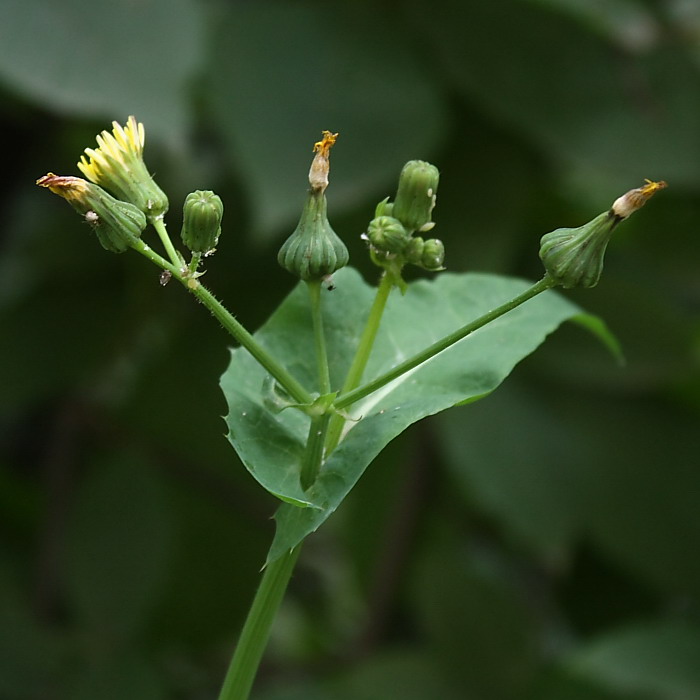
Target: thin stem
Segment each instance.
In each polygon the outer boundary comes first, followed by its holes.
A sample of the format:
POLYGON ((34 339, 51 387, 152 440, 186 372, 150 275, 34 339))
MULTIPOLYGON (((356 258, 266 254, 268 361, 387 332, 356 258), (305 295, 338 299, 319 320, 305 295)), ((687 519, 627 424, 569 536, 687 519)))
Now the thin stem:
POLYGON ((188 266, 188 271, 191 277, 196 273, 201 259, 201 252, 193 252, 191 260, 188 266))
POLYGON ((321 285, 320 281, 308 281, 307 286, 309 293, 314 335, 316 356, 319 379, 319 387, 321 395, 330 393, 331 389, 329 368, 328 363, 324 329, 323 325, 321 305, 321 285))
POLYGON ((172 242, 167 231, 164 221, 161 217, 156 217, 150 221, 158 234, 164 246, 171 263, 179 269, 183 263, 172 242))
POLYGON ((418 366, 467 336, 476 330, 484 326, 544 291, 553 287, 558 283, 547 275, 520 295, 485 314, 452 333, 368 383, 338 398, 335 402, 335 407, 340 410, 365 397, 402 375, 418 366))
POLYGON ((134 238, 131 244, 133 248, 163 269, 170 271, 177 280, 191 293, 201 301, 221 324, 277 381, 289 394, 297 402, 303 404, 311 403, 313 399, 309 393, 282 365, 259 344, 255 339, 215 297, 212 293, 197 280, 183 274, 178 265, 172 264, 166 260, 139 239, 134 238))
MULTIPOLYGON (((353 360, 347 374, 339 396, 343 396, 357 387, 360 383, 372 350, 388 298, 393 287, 393 277, 384 272, 378 286, 370 312, 353 360)), ((345 420, 342 415, 335 413, 331 419, 326 442, 326 449, 329 454, 339 443, 345 420)))
POLYGON ((294 549, 269 564, 265 570, 259 587, 249 612, 227 673, 218 700, 246 700, 249 696, 260 662, 269 638, 272 624, 283 598, 302 545, 298 545, 294 549))

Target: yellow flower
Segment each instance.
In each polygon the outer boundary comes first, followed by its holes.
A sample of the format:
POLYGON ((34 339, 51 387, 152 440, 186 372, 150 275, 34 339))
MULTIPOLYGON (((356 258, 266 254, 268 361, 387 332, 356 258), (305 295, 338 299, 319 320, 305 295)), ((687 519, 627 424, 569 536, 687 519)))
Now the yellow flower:
POLYGON ((130 116, 124 128, 114 120, 112 133, 104 131, 96 137, 98 149, 87 148, 78 165, 83 174, 92 182, 101 186, 115 194, 119 199, 132 203, 147 215, 150 220, 162 217, 168 208, 168 199, 150 175, 143 160, 143 151, 145 140, 145 132, 143 124, 137 122, 134 116, 130 116))

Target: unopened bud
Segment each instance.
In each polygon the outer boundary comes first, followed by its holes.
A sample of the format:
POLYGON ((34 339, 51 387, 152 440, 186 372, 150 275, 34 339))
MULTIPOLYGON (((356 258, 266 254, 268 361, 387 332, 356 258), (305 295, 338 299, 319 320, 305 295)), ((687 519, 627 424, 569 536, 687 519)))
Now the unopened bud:
POLYGON ((207 255, 215 250, 221 231, 221 223, 223 215, 223 204, 219 196, 211 191, 197 191, 188 194, 183 207, 183 224, 180 238, 190 251, 207 255))
POLYGON ((440 239, 430 239, 425 242, 422 253, 420 265, 425 269, 429 271, 438 271, 444 269, 443 265, 445 256, 445 250, 444 245, 440 239))
POLYGON ((396 254, 402 253, 404 249, 411 239, 409 235, 399 220, 389 216, 380 216, 370 221, 367 232, 367 238, 372 246, 378 251, 387 253, 396 254))
POLYGON ((412 238, 404 250, 404 255, 406 262, 420 266, 423 258, 423 252, 425 248, 425 240, 421 237, 417 236, 412 238))
POLYGON ((436 203, 436 194, 439 181, 439 172, 436 167, 424 161, 415 160, 407 162, 400 175, 398 188, 391 215, 400 220, 409 232, 420 231, 426 231, 433 227, 432 212, 436 203))
POLYGON ((134 238, 139 238, 147 223, 144 213, 132 204, 115 199, 100 187, 81 178, 70 176, 57 176, 51 172, 37 180, 36 184, 47 188, 65 199, 77 212, 81 214, 96 234, 103 247, 110 252, 123 253, 129 248, 134 238))

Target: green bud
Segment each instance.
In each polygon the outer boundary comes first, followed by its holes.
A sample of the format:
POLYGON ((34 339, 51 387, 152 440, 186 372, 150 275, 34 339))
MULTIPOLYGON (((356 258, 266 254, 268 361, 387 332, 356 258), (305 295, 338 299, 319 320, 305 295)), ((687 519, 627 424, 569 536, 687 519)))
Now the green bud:
POLYGON ((371 244, 377 251, 396 254, 402 253, 411 238, 399 220, 389 216, 380 216, 370 221, 367 232, 367 238, 371 244))
POLYGON ((431 219, 433 209, 436 202, 436 194, 439 181, 439 172, 435 166, 423 161, 414 160, 406 163, 400 175, 398 189, 391 214, 402 222, 408 231, 426 231, 431 229, 434 225, 431 219))
POLYGON ((345 245, 333 230, 328 220, 326 199, 321 189, 310 192, 299 222, 295 230, 282 246, 278 255, 278 263, 291 273, 306 281, 320 280, 348 264, 349 254, 345 245))
POLYGON ((611 211, 601 214, 581 227, 575 228, 561 228, 544 235, 541 240, 539 255, 549 276, 565 288, 580 287, 593 288, 598 282, 603 270, 604 255, 614 227, 622 220, 611 211))
POLYGON ((126 251, 130 246, 132 238, 139 238, 147 223, 145 214, 134 205, 114 198, 98 186, 80 178, 69 176, 59 176, 49 173, 36 181, 38 185, 45 187, 62 197, 79 213, 84 216, 85 220, 92 228, 103 247, 110 252, 121 253, 126 251))
POLYGON ((443 265, 445 254, 445 250, 444 245, 440 239, 430 239, 425 241, 420 264, 424 269, 431 271, 438 271, 444 269, 443 265))
POLYGON ((197 191, 188 194, 183 207, 183 224, 180 238, 190 251, 207 255, 215 250, 221 231, 221 223, 223 215, 223 204, 220 198, 212 191, 197 191))
POLYGON ((412 237, 404 251, 404 255, 407 262, 416 265, 420 265, 421 263, 425 246, 425 242, 423 238, 416 236, 417 237, 412 237))

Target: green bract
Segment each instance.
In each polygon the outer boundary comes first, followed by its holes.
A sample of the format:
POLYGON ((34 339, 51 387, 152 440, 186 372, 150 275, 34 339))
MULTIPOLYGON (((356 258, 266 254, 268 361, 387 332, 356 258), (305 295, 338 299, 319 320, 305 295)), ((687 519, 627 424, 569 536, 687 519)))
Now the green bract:
POLYGON ((603 270, 604 255, 614 227, 622 220, 611 212, 604 212, 579 228, 561 228, 544 235, 542 239, 539 254, 547 272, 556 282, 565 288, 580 287, 594 287, 598 282, 603 270))
POLYGON ((348 264, 349 254, 345 245, 333 230, 327 218, 327 207, 325 195, 319 191, 311 191, 309 195, 297 227, 281 247, 278 256, 278 264, 304 281, 319 280, 333 273, 348 264))

